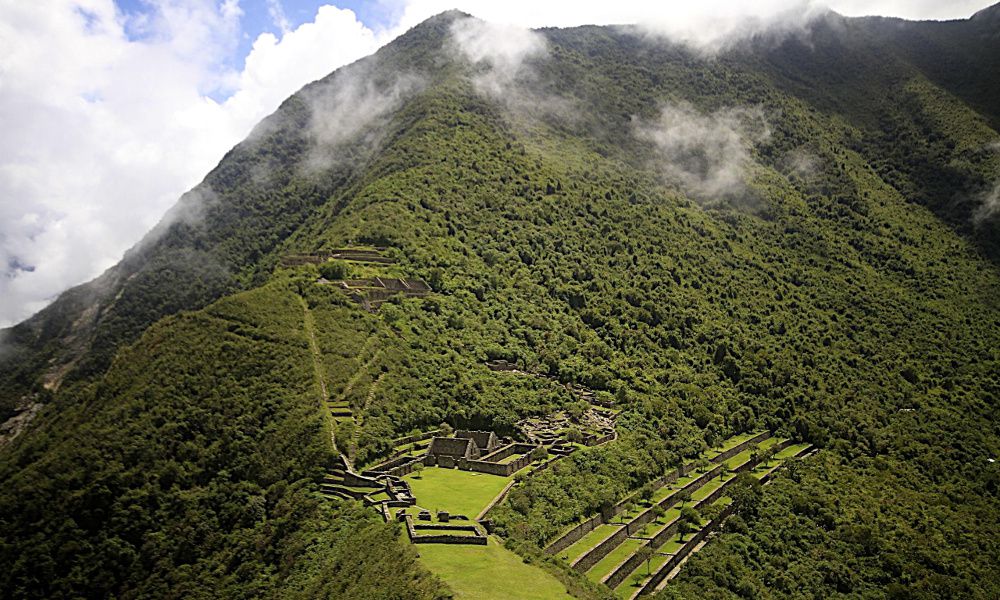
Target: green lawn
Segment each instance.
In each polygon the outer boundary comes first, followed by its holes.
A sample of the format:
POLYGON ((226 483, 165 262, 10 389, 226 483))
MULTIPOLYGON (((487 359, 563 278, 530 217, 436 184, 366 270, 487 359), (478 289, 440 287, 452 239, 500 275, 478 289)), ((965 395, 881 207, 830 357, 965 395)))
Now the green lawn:
POLYGON ((514 598, 528 600, 555 600, 571 598, 561 583, 554 577, 537 567, 525 564, 519 556, 508 550, 491 537, 487 546, 422 544, 417 546, 421 561, 434 573, 441 577, 455 593, 456 598, 474 600, 509 600, 514 598))
POLYGON ((515 453, 499 461, 500 464, 504 464, 512 462, 521 458, 524 455, 515 453))
POLYGON ((620 528, 619 526, 604 524, 597 527, 586 534, 579 540, 562 551, 559 555, 570 562, 588 551, 620 528))
POLYGON ((410 486, 419 507, 432 511, 445 510, 452 514, 459 514, 474 518, 505 486, 512 478, 459 470, 429 467, 423 470, 421 477, 417 478, 412 474, 405 477, 410 486))
POLYGON ((754 470, 752 474, 759 479, 763 478, 767 474, 777 469, 783 462, 809 446, 806 442, 789 446, 776 454, 767 467, 762 463, 754 470))
POLYGON ((798 444, 794 444, 787 447, 775 455, 775 458, 779 460, 783 460, 791 457, 808 447, 811 444, 805 443, 800 443, 798 444))
POLYGON ((761 433, 761 431, 757 431, 755 432, 743 433, 725 440, 720 448, 716 449, 711 449, 703 455, 710 459, 752 438, 761 433))
POLYGON ((616 567, 630 556, 642 545, 647 542, 645 540, 632 538, 628 538, 597 563, 587 572, 587 576, 596 582, 598 582, 613 571, 616 567))

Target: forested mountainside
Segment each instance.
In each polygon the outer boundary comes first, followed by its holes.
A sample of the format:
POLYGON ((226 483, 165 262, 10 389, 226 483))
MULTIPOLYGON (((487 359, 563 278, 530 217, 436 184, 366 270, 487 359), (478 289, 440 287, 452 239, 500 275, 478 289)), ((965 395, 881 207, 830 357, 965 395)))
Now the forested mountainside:
MULTIPOLYGON (((574 404, 574 394, 550 381, 586 386, 621 409, 615 442, 574 453, 557 466, 519 483, 495 512, 496 531, 529 557, 582 515, 591 515, 728 436, 762 428, 815 445, 820 452, 779 477, 661 592, 668 597, 1000 597, 995 557, 1000 555, 1000 424, 995 413, 1000 384, 1000 177, 999 10, 994 6, 965 21, 938 23, 823 16, 795 35, 754 37, 710 55, 633 28, 585 27, 516 34, 517 47, 488 43, 490 35, 512 35, 458 13, 446 13, 421 24, 373 55, 300 90, 229 154, 121 263, 93 282, 68 291, 38 315, 3 333, 0 409, 6 418, 31 401, 46 404, 28 428, 0 451, 0 597, 433 597, 448 593, 391 526, 354 502, 319 499, 319 480, 340 451, 359 469, 389 455, 395 438, 447 424, 512 434, 517 420, 574 404), (373 312, 317 278, 329 268, 341 279, 420 277, 433 289, 426 297, 393 296, 373 312), (359 246, 380 248, 393 264, 296 265, 281 258, 359 246), (494 358, 551 378, 507 378, 485 367, 494 358), (324 408, 330 398, 345 403, 354 419, 333 423, 324 408)), ((569 586, 581 597, 609 596, 600 585, 569 586)))

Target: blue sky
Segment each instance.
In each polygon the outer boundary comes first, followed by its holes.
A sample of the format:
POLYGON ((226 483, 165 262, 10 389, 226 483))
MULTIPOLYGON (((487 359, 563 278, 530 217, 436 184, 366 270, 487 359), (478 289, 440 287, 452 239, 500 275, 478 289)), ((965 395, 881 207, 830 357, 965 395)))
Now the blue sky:
MULTIPOLYGON (((266 32, 279 36, 306 23, 313 21, 320 6, 328 4, 353 11, 361 23, 373 30, 383 30, 390 27, 394 11, 384 2, 352 0, 240 0, 239 7, 243 13, 240 19, 241 31, 238 41, 225 63, 233 69, 242 69, 245 58, 249 55, 253 43, 259 35, 266 32)), ((115 4, 122 13, 129 17, 151 14, 155 10, 156 3, 152 0, 115 0, 115 4)), ((137 40, 144 38, 144 33, 125 27, 130 39, 137 40)))

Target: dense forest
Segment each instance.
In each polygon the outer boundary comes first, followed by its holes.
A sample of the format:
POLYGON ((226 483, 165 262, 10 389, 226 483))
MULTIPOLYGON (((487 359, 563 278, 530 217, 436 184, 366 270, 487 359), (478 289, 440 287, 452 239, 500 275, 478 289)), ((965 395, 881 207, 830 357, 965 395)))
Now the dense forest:
POLYGON ((592 515, 729 435, 765 428, 816 445, 820 453, 784 473, 689 563, 662 595, 673 598, 806 597, 990 598, 1000 596, 995 562, 1000 553, 1000 423, 994 414, 1000 386, 1000 216, 982 201, 1000 176, 997 14, 994 8, 966 21, 937 24, 823 16, 801 37, 752 39, 710 56, 627 28, 587 27, 538 31, 519 69, 511 73, 456 51, 456 32, 479 23, 450 12, 425 22, 376 53, 302 89, 235 148, 122 263, 5 334, 0 415, 10 416, 27 397, 47 404, 30 428, 0 452, 0 597, 303 597, 426 598, 446 593, 392 526, 354 503, 320 500, 317 483, 336 456, 331 437, 357 466, 388 455, 394 438, 446 424, 511 434, 517 420, 573 404, 565 383, 583 385, 622 408, 616 443, 581 451, 518 486, 495 512, 496 529, 528 557, 581 515, 592 515), (342 279, 387 275, 423 278, 434 291, 425 298, 394 297, 370 313, 333 286, 317 284, 317 265, 284 266, 280 258, 355 245, 382 247, 392 266, 336 265, 342 279), (346 399, 357 419, 336 425, 324 414, 323 395, 346 399), (496 358, 550 378, 502 376, 485 367, 496 358), (363 104, 370 115, 344 126, 344 113, 363 104))

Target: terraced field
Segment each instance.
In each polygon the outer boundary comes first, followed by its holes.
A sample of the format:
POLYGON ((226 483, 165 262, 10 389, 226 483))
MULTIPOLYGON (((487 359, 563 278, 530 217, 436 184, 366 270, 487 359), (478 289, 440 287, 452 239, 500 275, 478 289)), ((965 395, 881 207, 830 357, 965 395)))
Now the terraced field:
MULTIPOLYGON (((732 500, 725 495, 725 489, 735 481, 739 472, 747 471, 759 479, 767 478, 786 460, 803 452, 808 444, 790 444, 789 440, 771 437, 745 447, 728 458, 720 458, 725 454, 758 437, 760 433, 748 433, 728 439, 718 448, 706 453, 691 463, 687 474, 656 489, 648 506, 659 505, 665 512, 657 519, 651 509, 640 506, 596 527, 556 554, 595 583, 605 583, 614 589, 616 596, 623 598, 633 597, 682 550, 691 551, 686 544, 697 537, 697 532, 710 524, 704 516, 691 526, 694 531, 682 540, 677 532, 683 506, 688 505, 698 509, 716 506, 713 510, 722 513, 732 500), (640 559, 640 549, 645 547, 653 549, 648 565, 640 559), (708 467, 696 470, 692 467, 705 458, 711 461, 708 467), (774 447, 782 447, 764 464, 762 460, 774 447)), ((661 573, 656 583, 665 580, 665 574, 661 573)))

